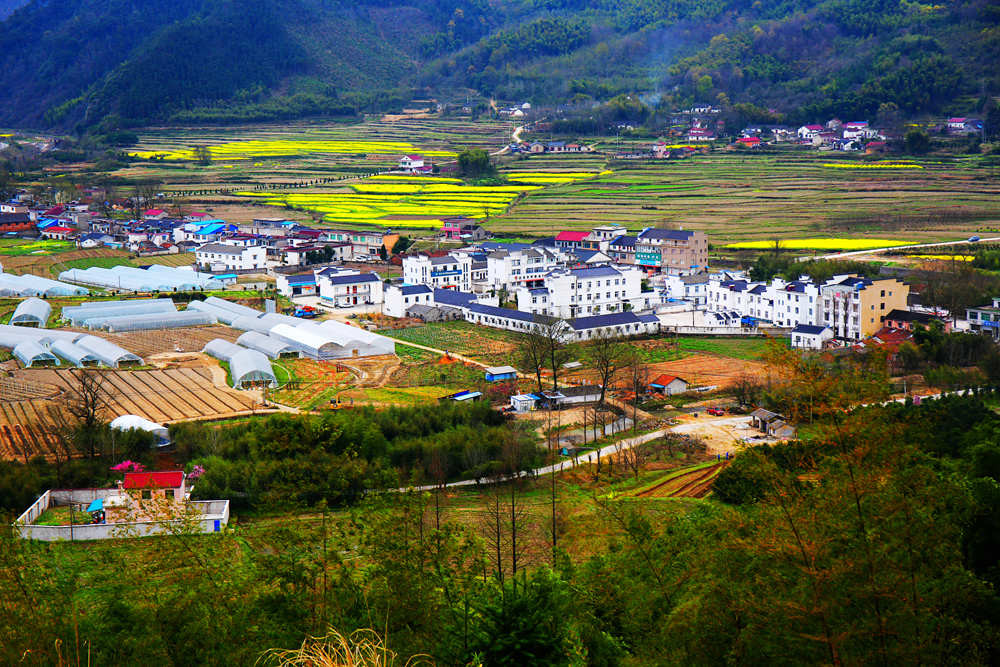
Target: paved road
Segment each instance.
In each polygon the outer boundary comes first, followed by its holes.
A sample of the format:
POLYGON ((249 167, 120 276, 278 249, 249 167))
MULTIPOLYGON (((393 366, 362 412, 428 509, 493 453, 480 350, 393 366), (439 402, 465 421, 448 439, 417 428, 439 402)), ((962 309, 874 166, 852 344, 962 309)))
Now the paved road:
MULTIPOLYGON (((800 262, 821 259, 840 259, 849 257, 880 253, 889 251, 898 250, 943 247, 948 246, 969 244, 968 238, 963 240, 898 246, 834 253, 823 255, 817 255, 798 258, 800 262)), ((981 238, 979 242, 983 243, 992 242, 1000 242, 1000 237, 990 237, 988 238, 981 238)))

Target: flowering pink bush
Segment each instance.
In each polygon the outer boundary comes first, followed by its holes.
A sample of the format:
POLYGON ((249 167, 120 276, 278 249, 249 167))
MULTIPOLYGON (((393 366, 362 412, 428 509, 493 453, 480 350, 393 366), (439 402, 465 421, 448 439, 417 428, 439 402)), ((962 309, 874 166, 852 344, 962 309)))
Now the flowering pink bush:
POLYGON ((204 474, 205 470, 201 465, 196 464, 192 468, 191 472, 186 476, 191 480, 197 479, 204 474))
POLYGON ((132 472, 142 472, 146 470, 143 464, 129 460, 126 460, 114 466, 110 467, 110 470, 121 473, 132 472))

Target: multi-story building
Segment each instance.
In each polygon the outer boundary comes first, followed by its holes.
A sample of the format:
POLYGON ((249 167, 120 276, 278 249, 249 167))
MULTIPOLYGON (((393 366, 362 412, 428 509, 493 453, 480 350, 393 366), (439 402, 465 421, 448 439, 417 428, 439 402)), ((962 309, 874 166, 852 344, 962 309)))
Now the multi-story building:
POLYGON ((822 311, 820 307, 820 297, 819 286, 808 280, 799 280, 786 283, 781 280, 777 279, 771 283, 771 290, 773 294, 773 314, 770 319, 776 327, 795 327, 799 325, 817 325, 821 324, 822 311))
POLYGON ((618 264, 632 265, 636 264, 636 246, 637 236, 622 235, 613 239, 608 242, 607 254, 618 264))
POLYGON ((562 318, 572 318, 626 311, 630 309, 641 310, 651 305, 652 293, 644 294, 641 287, 642 274, 638 270, 621 267, 604 266, 574 269, 555 269, 546 274, 541 288, 520 288, 517 293, 518 309, 530 313, 562 318))
POLYGON ((992 298, 992 304, 967 309, 967 318, 971 331, 991 335, 994 340, 1000 340, 1000 297, 992 298))
POLYGON ((839 275, 833 277, 822 286, 822 320, 816 323, 832 327, 836 338, 858 340, 872 335, 881 328, 883 318, 894 309, 907 310, 907 300, 909 292, 909 286, 894 278, 876 280, 850 275, 839 275))
POLYGON ((382 247, 390 251, 399 239, 399 235, 391 232, 383 231, 330 230, 325 232, 326 240, 336 242, 347 242, 352 244, 354 256, 368 256, 374 258, 379 256, 382 247))
POLYGON ((471 291, 473 280, 473 264, 477 263, 476 272, 480 277, 486 269, 477 265, 481 262, 475 261, 472 253, 453 252, 443 256, 430 256, 423 253, 404 257, 402 263, 404 283, 410 285, 425 285, 435 288, 445 288, 471 291))
POLYGON ((540 287, 543 283, 546 274, 560 265, 560 255, 542 247, 527 246, 508 249, 504 248, 491 251, 486 256, 486 283, 493 289, 503 289, 514 290, 520 287, 540 287))
POLYGON ((708 273, 694 273, 685 275, 672 274, 664 277, 664 291, 667 298, 677 299, 687 301, 697 307, 707 306, 709 295, 708 289, 712 279, 708 273))
POLYGON ((325 301, 330 302, 339 307, 344 307, 360 305, 381 304, 384 297, 382 279, 374 272, 361 272, 340 267, 331 267, 315 271, 316 282, 319 295, 325 301))
POLYGON ((266 270, 266 249, 260 246, 248 247, 242 247, 213 243, 208 243, 195 249, 196 263, 200 266, 210 271, 239 271, 266 270))
POLYGON ((635 247, 635 264, 641 267, 674 274, 698 272, 708 268, 708 241, 704 232, 647 228, 638 234, 635 247))

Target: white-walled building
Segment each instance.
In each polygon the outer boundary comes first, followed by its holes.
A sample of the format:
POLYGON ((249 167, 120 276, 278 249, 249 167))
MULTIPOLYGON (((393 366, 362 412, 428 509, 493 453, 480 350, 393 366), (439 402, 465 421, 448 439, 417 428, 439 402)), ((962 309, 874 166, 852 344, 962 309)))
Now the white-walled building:
POLYGON ((343 307, 359 305, 382 304, 384 299, 383 284, 381 277, 374 273, 367 272, 363 273, 350 269, 335 267, 315 271, 317 288, 320 298, 336 306, 343 307))
POLYGON ((830 327, 804 324, 800 324, 791 330, 791 346, 794 348, 819 350, 822 349, 825 342, 834 338, 834 332, 830 327))
POLYGON ((528 247, 526 248, 499 249, 486 253, 486 283, 492 289, 505 288, 512 291, 519 287, 540 287, 547 273, 560 266, 560 255, 544 247, 528 247))
POLYGON ((710 276, 706 273, 694 273, 696 274, 683 275, 671 274, 663 277, 664 293, 667 298, 687 301, 698 307, 705 306, 708 302, 708 287, 710 283, 710 276))
POLYGON ((455 250, 446 255, 438 257, 421 254, 404 257, 402 263, 404 283, 410 285, 426 285, 433 288, 447 288, 468 292, 473 290, 474 286, 483 285, 487 282, 488 271, 487 262, 483 261, 481 254, 464 250, 455 250))
POLYGON ((554 269, 545 275, 541 287, 519 289, 516 294, 519 310, 529 313, 546 315, 554 317, 567 318, 623 312, 627 303, 633 310, 642 310, 653 304, 646 302, 654 297, 653 293, 643 296, 641 284, 642 272, 633 268, 605 266, 570 269, 554 269))
POLYGON ((266 249, 260 246, 246 247, 240 247, 216 243, 208 243, 195 249, 196 263, 200 266, 210 271, 237 271, 266 270, 266 249))
POLYGON ((434 306, 434 289, 424 285, 407 285, 394 285, 387 287, 384 291, 384 304, 383 311, 386 315, 399 318, 406 317, 407 308, 416 305, 434 306))

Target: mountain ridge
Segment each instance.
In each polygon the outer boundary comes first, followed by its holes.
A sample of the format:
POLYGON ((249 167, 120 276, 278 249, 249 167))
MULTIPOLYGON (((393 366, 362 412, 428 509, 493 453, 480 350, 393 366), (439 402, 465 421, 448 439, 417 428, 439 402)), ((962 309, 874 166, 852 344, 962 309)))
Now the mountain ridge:
POLYGON ((469 90, 491 97, 548 103, 602 101, 627 92, 678 105, 693 101, 749 104, 793 116, 872 115, 886 102, 908 114, 947 111, 999 92, 1000 75, 991 64, 1000 61, 1000 9, 985 0, 926 5, 904 0, 786 0, 766 4, 744 0, 502 0, 498 2, 446 0, 358 0, 59 0, 14 1, 0 6, 15 10, 0 25, 0 84, 9 94, 0 109, 0 125, 80 128, 219 118, 231 120, 391 109, 416 95, 457 96, 469 90))

